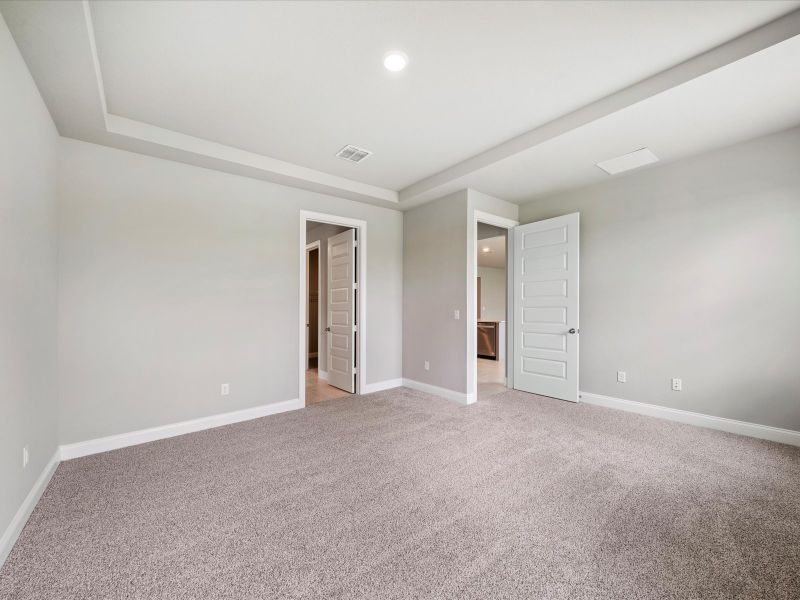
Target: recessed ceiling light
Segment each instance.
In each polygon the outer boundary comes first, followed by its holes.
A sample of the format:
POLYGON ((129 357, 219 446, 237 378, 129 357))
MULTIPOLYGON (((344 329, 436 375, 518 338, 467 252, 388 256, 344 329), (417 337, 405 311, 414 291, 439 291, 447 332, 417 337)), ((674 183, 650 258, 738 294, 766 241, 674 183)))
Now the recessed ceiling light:
POLYGON ((659 159, 647 148, 642 148, 624 155, 596 163, 596 166, 611 175, 634 169, 657 162, 659 159))
POLYGON ((398 72, 403 70, 407 65, 408 61, 408 57, 404 52, 398 51, 390 51, 385 55, 383 63, 386 69, 393 72, 398 72))
POLYGON ((489 253, 491 252, 491 248, 487 246, 488 247, 483 247, 482 250, 483 253, 489 253))

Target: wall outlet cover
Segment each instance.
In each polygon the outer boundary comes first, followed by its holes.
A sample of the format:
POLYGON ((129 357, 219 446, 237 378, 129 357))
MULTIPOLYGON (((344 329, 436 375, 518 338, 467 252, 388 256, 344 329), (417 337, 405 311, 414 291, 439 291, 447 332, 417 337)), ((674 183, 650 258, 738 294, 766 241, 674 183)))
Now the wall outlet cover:
POLYGON ((617 382, 621 383, 625 383, 627 379, 626 376, 626 372, 624 371, 618 371, 617 374, 617 382))
POLYGON ((682 379, 676 378, 672 378, 671 383, 671 387, 672 391, 682 391, 682 379))
POLYGON ((225 396, 229 395, 230 391, 230 384, 228 383, 223 383, 221 386, 221 396, 225 396))
POLYGON ((424 361, 424 369, 427 371, 431 370, 430 369, 430 365, 429 361, 424 361))

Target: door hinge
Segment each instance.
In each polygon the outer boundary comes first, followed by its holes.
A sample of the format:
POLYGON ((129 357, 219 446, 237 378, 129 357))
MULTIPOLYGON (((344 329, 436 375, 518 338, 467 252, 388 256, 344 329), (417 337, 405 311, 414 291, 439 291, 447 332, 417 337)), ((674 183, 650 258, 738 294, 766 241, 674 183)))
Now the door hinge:
POLYGON ((358 247, 358 242, 357 240, 353 242, 353 248, 358 247))
POLYGON ((354 283, 353 284, 353 289, 356 290, 358 289, 358 283, 356 282, 354 283))
POLYGON ((353 369, 353 373, 354 375, 357 374, 357 367, 354 367, 353 369))

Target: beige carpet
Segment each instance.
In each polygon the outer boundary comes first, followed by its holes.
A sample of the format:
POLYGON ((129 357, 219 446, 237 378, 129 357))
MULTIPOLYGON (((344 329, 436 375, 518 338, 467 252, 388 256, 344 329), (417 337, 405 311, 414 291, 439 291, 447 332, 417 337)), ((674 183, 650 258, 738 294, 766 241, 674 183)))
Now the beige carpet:
POLYGON ((0 599, 181 599, 383 598, 667 599, 738 599, 785 600, 800 598, 800 449, 616 411, 506 392, 466 408, 403 388, 367 396, 350 396, 303 410, 62 463, 0 574, 0 599))

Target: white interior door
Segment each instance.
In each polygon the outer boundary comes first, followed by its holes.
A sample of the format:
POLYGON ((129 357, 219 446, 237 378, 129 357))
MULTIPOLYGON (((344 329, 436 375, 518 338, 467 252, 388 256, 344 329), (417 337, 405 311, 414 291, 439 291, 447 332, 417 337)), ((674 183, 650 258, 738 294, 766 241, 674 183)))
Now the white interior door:
POLYGON ((519 226, 514 229, 514 373, 514 389, 575 402, 578 402, 579 314, 579 212, 568 215, 519 226))
POLYGON ((328 384, 352 393, 355 389, 354 377, 355 373, 355 345, 356 325, 354 319, 356 313, 355 300, 355 279, 356 257, 355 230, 350 229, 328 239, 327 244, 328 320, 327 338, 328 384))

